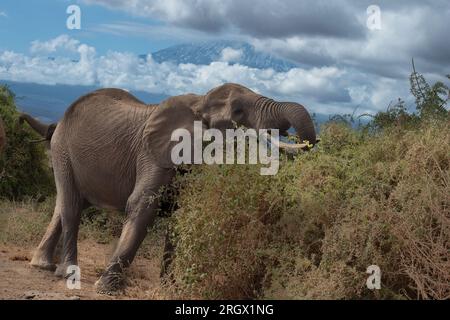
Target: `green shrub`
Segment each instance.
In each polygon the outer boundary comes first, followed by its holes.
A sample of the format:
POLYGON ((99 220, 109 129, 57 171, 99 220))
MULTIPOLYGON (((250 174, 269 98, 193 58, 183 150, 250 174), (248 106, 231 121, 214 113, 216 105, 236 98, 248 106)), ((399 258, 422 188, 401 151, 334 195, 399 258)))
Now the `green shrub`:
POLYGON ((265 274, 265 257, 264 250, 268 243, 269 230, 266 226, 276 219, 279 207, 270 203, 270 178, 259 175, 259 169, 254 166, 228 166, 209 166, 195 167, 191 173, 179 179, 181 186, 179 200, 180 207, 175 216, 175 229, 177 249, 172 271, 182 287, 184 294, 192 297, 219 298, 253 298, 261 289, 261 281, 265 274))
MULTIPOLYGON (((410 76, 410 90, 415 99, 415 113, 409 113, 403 100, 399 98, 397 103, 390 104, 385 112, 378 112, 367 126, 368 128, 377 130, 394 127, 398 129, 411 129, 417 127, 420 123, 425 122, 432 123, 436 121, 446 121, 450 120, 449 112, 446 107, 447 103, 450 98, 450 90, 447 85, 440 81, 430 85, 426 80, 424 76, 416 71, 413 60, 413 71, 410 76)), ((450 80, 450 74, 446 77, 450 80)))
POLYGON ((446 121, 425 123, 415 130, 386 130, 376 135, 367 135, 340 124, 328 124, 321 132, 322 143, 311 152, 302 154, 291 161, 284 160, 277 176, 261 177, 257 166, 236 165, 195 167, 192 173, 178 179, 182 186, 179 201, 180 208, 174 216, 176 250, 172 273, 180 296, 206 298, 277 298, 300 299, 313 298, 336 299, 409 298, 448 298, 450 293, 450 274, 448 266, 450 247, 449 179, 450 129, 446 121), (366 289, 366 267, 377 264, 382 270, 382 289, 377 292, 366 289))
POLYGON ((321 127, 321 138, 320 145, 322 149, 326 152, 332 152, 339 151, 345 147, 349 145, 358 145, 362 137, 360 132, 353 130, 350 125, 344 122, 340 122, 330 121, 321 127))
POLYGON ((7 145, 4 153, 0 158, 0 198, 20 200, 26 197, 35 197, 46 196, 54 193, 54 189, 53 176, 48 165, 48 160, 43 144, 31 143, 29 142, 41 138, 28 127, 18 125, 18 113, 15 105, 13 93, 6 86, 0 86, 0 117, 4 120, 7 138, 7 145))
POLYGON ((382 129, 392 127, 397 127, 401 129, 409 129, 417 125, 421 118, 415 114, 411 114, 407 111, 404 100, 398 99, 397 103, 389 105, 386 112, 378 112, 373 118, 369 125, 375 129, 382 129))

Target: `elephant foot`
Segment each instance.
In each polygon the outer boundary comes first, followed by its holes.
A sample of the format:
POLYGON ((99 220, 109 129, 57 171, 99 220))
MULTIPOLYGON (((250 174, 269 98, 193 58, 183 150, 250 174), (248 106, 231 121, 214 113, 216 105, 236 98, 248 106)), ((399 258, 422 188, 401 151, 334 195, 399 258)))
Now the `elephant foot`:
POLYGON ((54 273, 55 276, 63 278, 66 278, 73 274, 73 270, 72 272, 69 268, 71 266, 77 266, 77 265, 76 261, 75 263, 68 263, 58 264, 56 269, 54 273))
POLYGON ((46 258, 38 253, 36 253, 33 257, 30 263, 31 266, 37 268, 44 270, 51 271, 55 271, 56 267, 56 266, 52 261, 51 259, 46 258))
POLYGON ((124 277, 122 273, 107 272, 103 274, 95 284, 96 292, 100 294, 113 295, 117 295, 123 293, 125 285, 124 277))

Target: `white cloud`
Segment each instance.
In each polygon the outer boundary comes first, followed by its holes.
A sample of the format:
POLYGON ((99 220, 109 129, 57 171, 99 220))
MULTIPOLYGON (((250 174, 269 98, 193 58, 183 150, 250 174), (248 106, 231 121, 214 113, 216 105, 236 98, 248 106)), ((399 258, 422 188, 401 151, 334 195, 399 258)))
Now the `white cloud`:
POLYGON ((219 30, 225 23, 224 17, 226 10, 231 1, 213 0, 132 0, 82 0, 87 4, 99 4, 114 9, 124 10, 138 16, 151 17, 155 17, 174 24, 182 26, 189 26, 194 29, 205 30, 219 30))
POLYGON ((229 47, 225 48, 224 48, 221 53, 220 61, 229 62, 238 62, 242 56, 243 55, 243 51, 240 49, 236 49, 229 47))
POLYGON ((156 63, 149 54, 145 60, 132 53, 111 51, 103 55, 98 55, 93 47, 81 43, 77 40, 64 35, 48 41, 32 43, 33 56, 9 51, 0 52, 0 79, 23 82, 32 82, 44 84, 93 85, 101 87, 120 87, 125 89, 177 95, 192 92, 202 94, 214 87, 227 82, 234 82, 242 84, 262 94, 276 99, 300 102, 309 108, 311 112, 322 113, 350 113, 357 104, 362 104, 360 111, 365 112, 384 109, 389 101, 400 97, 398 88, 405 85, 392 80, 380 81, 380 77, 370 76, 336 67, 295 68, 285 72, 277 72, 271 69, 258 69, 245 66, 238 63, 229 65, 229 61, 239 57, 237 50, 223 50, 222 55, 223 61, 217 61, 207 65, 156 63), (58 54, 60 50, 76 52, 77 60, 58 54), (46 52, 53 52, 56 57, 49 59, 46 52))
POLYGON ((43 41, 36 40, 31 43, 30 51, 33 53, 51 53, 55 52, 59 49, 63 49, 72 52, 77 52, 80 43, 79 41, 69 37, 68 35, 61 35, 57 37, 48 41, 43 41))
POLYGON ((0 78, 6 80, 41 83, 42 84, 94 84, 96 81, 96 71, 94 67, 96 59, 96 53, 95 48, 82 44, 77 40, 73 39, 66 35, 63 35, 45 42, 37 41, 33 41, 29 50, 35 55, 29 56, 11 51, 0 52, 0 78), (69 51, 77 54, 77 60, 75 63, 71 58, 61 57, 49 58, 45 53, 56 53, 58 50, 69 51))
POLYGON ((289 37, 269 38, 255 38, 249 39, 256 48, 271 51, 305 65, 337 65, 356 68, 361 72, 399 79, 407 77, 411 71, 411 58, 414 57, 422 72, 433 72, 445 74, 441 70, 450 67, 450 42, 441 40, 447 36, 449 26, 450 8, 447 1, 447 6, 443 8, 436 7, 418 6, 413 3, 409 6, 399 6, 394 9, 381 5, 382 29, 368 32, 364 38, 341 38, 305 36, 294 35, 289 37))
POLYGON ((339 37, 361 37, 365 30, 360 26, 360 22, 355 18, 355 14, 349 9, 354 7, 343 0, 328 1, 324 0, 316 0, 313 7, 307 1, 289 0, 224 0, 107 0, 82 0, 87 4, 101 5, 128 12, 135 15, 161 20, 174 25, 210 32, 214 32, 232 29, 239 29, 241 33, 259 36, 273 36, 282 37, 297 34, 313 33, 317 35, 328 34, 339 37))
POLYGON ((2 11, 0 11, 0 17, 2 17, 7 18, 8 16, 6 12, 2 11))
POLYGON ((134 37, 138 36, 143 38, 147 38, 151 40, 162 40, 166 41, 169 39, 179 41, 186 41, 187 38, 191 41, 210 39, 215 39, 217 38, 200 31, 182 28, 174 26, 149 24, 143 23, 124 21, 119 21, 117 22, 103 23, 94 26, 90 29, 95 32, 111 34, 115 36, 134 37))

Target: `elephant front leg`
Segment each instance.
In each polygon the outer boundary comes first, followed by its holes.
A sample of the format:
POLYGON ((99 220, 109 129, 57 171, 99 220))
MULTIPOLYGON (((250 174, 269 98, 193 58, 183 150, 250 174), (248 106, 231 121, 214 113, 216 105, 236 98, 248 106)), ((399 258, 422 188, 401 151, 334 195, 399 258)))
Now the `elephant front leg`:
POLYGON ((99 280, 96 283, 97 292, 107 294, 113 294, 124 287, 124 282, 123 272, 132 262, 140 245, 144 239, 147 233, 147 228, 152 225, 156 217, 156 211, 159 200, 160 187, 167 184, 170 173, 166 170, 157 175, 153 174, 146 176, 154 178, 147 183, 138 182, 136 187, 129 199, 127 203, 127 218, 125 223, 116 249, 106 269, 99 280))
POLYGON ((139 247, 146 235, 148 226, 152 224, 156 215, 156 200, 151 203, 144 198, 148 198, 148 194, 138 196, 138 194, 133 194, 129 200, 127 207, 129 211, 127 219, 125 223, 116 249, 106 269, 96 284, 97 293, 112 294, 121 289, 124 283, 123 274, 124 269, 128 267, 132 262, 139 247))

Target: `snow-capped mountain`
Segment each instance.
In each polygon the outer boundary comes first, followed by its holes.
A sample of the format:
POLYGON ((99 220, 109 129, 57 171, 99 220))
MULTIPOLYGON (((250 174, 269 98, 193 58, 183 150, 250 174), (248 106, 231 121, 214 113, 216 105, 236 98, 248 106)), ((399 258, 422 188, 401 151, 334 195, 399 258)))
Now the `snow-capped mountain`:
MULTIPOLYGON (((215 61, 225 60, 231 63, 238 63, 252 68, 265 69, 271 68, 279 72, 285 72, 297 66, 294 63, 264 52, 258 51, 251 45, 245 42, 225 40, 219 41, 210 41, 177 45, 152 53, 152 57, 156 62, 160 63, 168 61, 178 64, 183 63, 190 63, 198 65, 207 65, 215 61), (232 54, 228 57, 223 57, 227 52, 232 54)), ((140 56, 145 58, 145 55, 140 56)))

